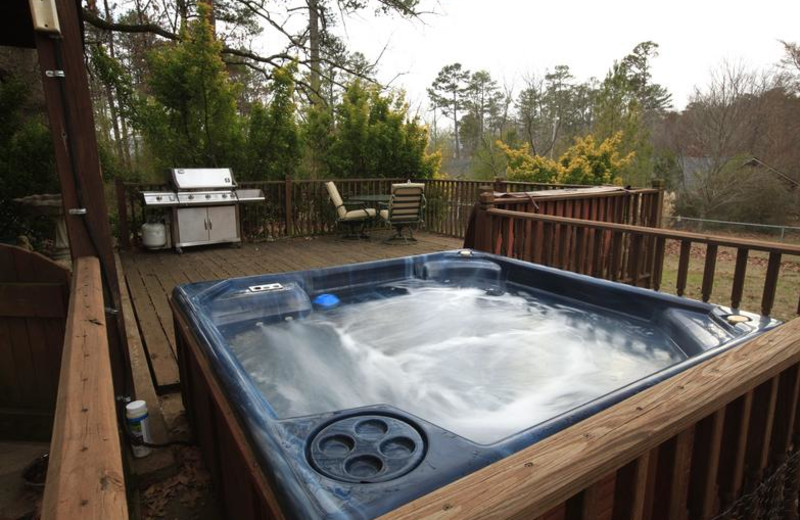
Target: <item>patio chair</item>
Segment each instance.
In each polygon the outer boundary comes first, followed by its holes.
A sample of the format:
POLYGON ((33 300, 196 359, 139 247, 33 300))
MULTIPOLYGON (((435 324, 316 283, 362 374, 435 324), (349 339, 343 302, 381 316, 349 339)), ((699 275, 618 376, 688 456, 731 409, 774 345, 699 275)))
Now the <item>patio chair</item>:
POLYGON ((336 208, 337 219, 336 219, 337 225, 345 225, 349 231, 342 237, 351 239, 368 238, 364 231, 365 225, 370 221, 374 219, 376 215, 376 210, 372 208, 367 208, 365 203, 345 203, 342 198, 334 182, 326 182, 326 187, 331 200, 336 208))
POLYGON ((413 236, 412 227, 423 222, 422 213, 426 203, 423 192, 425 184, 419 183, 391 184, 391 197, 386 209, 381 209, 379 214, 382 219, 397 230, 395 234, 386 239, 386 242, 399 241, 407 242, 416 240, 413 236), (403 229, 408 229, 408 237, 403 234, 403 229))

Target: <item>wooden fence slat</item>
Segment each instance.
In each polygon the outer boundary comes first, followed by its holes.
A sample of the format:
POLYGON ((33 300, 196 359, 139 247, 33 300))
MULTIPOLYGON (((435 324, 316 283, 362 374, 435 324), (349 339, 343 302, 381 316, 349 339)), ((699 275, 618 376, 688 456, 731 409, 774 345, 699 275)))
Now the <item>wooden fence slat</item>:
POLYGON ((629 273, 631 280, 631 284, 635 286, 639 286, 641 282, 640 278, 641 274, 643 258, 643 237, 640 235, 633 235, 629 259, 629 273))
POLYGON ((615 281, 619 279, 621 275, 620 270, 622 265, 624 252, 623 234, 618 232, 612 232, 611 241, 610 260, 609 265, 610 271, 608 277, 609 280, 615 281))
POLYGON ((736 257, 731 298, 731 307, 738 310, 742 298, 748 260, 749 250, 746 248, 738 248, 736 257))
POLYGON ((726 408, 723 408, 698 422, 695 429, 694 451, 692 457, 692 463, 688 502, 689 510, 689 517, 706 520, 715 514, 718 498, 717 476, 719 468, 726 408))
POLYGON ((720 490, 721 505, 725 506, 738 496, 744 480, 745 456, 753 397, 754 392, 750 391, 730 404, 726 407, 722 451, 718 475, 720 490))
POLYGON ((715 273, 718 246, 714 244, 707 245, 703 276, 702 287, 702 301, 707 302, 709 301, 712 293, 715 273))
POLYGON ((693 426, 678 434, 676 441, 676 445, 674 463, 670 493, 669 510, 669 520, 683 520, 687 517, 688 507, 688 497, 692 456, 692 452, 695 430, 693 426))
POLYGON ((752 483, 761 479, 768 462, 770 443, 775 415, 775 409, 778 387, 778 377, 774 377, 768 381, 758 386, 753 393, 753 402, 751 411, 748 438, 746 450, 746 473, 752 483))
POLYGON ((663 446, 660 445, 652 448, 649 452, 649 462, 646 473, 643 480, 644 493, 644 500, 642 512, 642 516, 643 520, 651 520, 654 515, 654 506, 656 502, 656 494, 659 466, 662 462, 662 450, 663 446))
POLYGON ((284 202, 286 226, 286 234, 291 237, 294 233, 294 228, 293 205, 292 197, 293 193, 292 181, 290 177, 286 177, 284 184, 284 202))
POLYGON ((614 505, 613 520, 640 520, 644 519, 645 495, 647 491, 648 476, 650 465, 650 452, 646 452, 639 457, 619 470, 617 475, 614 505))
POLYGON ((64 318, 66 304, 63 283, 32 283, 24 282, 6 283, 0 282, 0 317, 37 318, 64 318))
POLYGON ((678 296, 683 296, 685 292, 687 280, 691 248, 692 243, 687 240, 682 240, 680 247, 678 270, 676 284, 676 292, 678 296))
POLYGON ((655 250, 653 255, 650 282, 650 287, 656 291, 660 290, 663 274, 663 266, 665 258, 666 239, 663 237, 656 237, 655 250))
POLYGON ((761 311, 763 315, 770 315, 774 303, 781 263, 781 253, 775 252, 771 252, 769 256, 768 265, 763 290, 761 306, 761 311))
POLYGON ((774 423, 771 442, 771 463, 776 464, 783 461, 791 446, 792 434, 800 391, 800 366, 796 365, 784 371, 780 376, 774 423))
POLYGON ((586 253, 587 246, 585 238, 586 238, 586 230, 583 228, 577 228, 575 235, 575 251, 572 256, 574 259, 574 264, 573 271, 583 274, 586 273, 585 263, 587 254, 586 253))
POLYGON ((616 472, 614 472, 592 485, 583 492, 582 512, 581 516, 582 520, 612 520, 614 505, 614 493, 616 481, 616 472))

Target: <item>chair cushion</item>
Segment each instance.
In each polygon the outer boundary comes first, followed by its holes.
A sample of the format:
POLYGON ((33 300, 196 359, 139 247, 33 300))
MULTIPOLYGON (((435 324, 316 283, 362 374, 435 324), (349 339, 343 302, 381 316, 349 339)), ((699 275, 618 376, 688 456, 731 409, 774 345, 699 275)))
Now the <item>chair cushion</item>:
POLYGON ((347 211, 343 204, 343 201, 334 182, 330 181, 325 183, 326 188, 333 203, 336 208, 337 214, 340 219, 344 219, 347 211))
POLYGON ((376 213, 375 209, 371 208, 365 208, 367 209, 362 209, 347 211, 343 217, 341 217, 341 220, 347 220, 345 221, 373 218, 375 217, 376 213))
POLYGON ((389 217, 389 213, 388 209, 384 209, 380 210, 379 214, 381 218, 388 221, 389 217))

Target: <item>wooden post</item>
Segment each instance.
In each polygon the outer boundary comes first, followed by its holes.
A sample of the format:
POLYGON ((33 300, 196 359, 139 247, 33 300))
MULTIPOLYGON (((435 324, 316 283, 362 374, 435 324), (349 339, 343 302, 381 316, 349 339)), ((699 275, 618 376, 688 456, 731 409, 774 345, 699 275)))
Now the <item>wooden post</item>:
POLYGON ((49 123, 55 154, 56 169, 60 181, 63 206, 72 259, 93 256, 99 259, 106 289, 110 297, 106 304, 116 310, 116 319, 109 320, 109 340, 112 345, 112 362, 114 366, 114 380, 120 393, 124 388, 123 381, 130 381, 130 374, 127 370, 127 354, 117 275, 113 254, 111 233, 99 159, 92 105, 85 66, 79 6, 74 0, 55 0, 61 31, 60 37, 37 32, 35 38, 49 123))
POLYGON ((119 178, 115 179, 115 184, 117 203, 119 238, 119 247, 124 250, 129 250, 131 245, 130 236, 128 217, 126 198, 126 189, 123 181, 119 178))
POLYGON ((494 182, 494 191, 501 192, 505 192, 507 189, 507 187, 505 179, 501 177, 495 177, 494 182))
POLYGON ((653 209, 654 213, 652 223, 653 227, 662 227, 662 219, 664 199, 665 183, 662 179, 653 179, 651 184, 653 188, 658 189, 657 201, 653 209))
POLYGON ((287 236, 293 236, 293 216, 292 193, 293 190, 291 177, 286 176, 284 181, 285 197, 285 209, 286 231, 287 236))
POLYGON ((474 249, 478 250, 492 252, 492 217, 486 212, 494 207, 494 195, 490 187, 481 187, 482 191, 479 196, 479 204, 476 212, 475 229, 475 240, 474 249))

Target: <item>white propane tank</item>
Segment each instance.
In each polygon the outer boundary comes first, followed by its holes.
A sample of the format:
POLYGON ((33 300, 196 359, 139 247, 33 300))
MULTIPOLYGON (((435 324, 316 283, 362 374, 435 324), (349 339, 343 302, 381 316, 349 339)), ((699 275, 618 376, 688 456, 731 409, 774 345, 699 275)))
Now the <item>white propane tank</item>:
POLYGON ((166 244, 166 226, 162 223, 146 223, 141 226, 142 244, 149 249, 158 249, 164 247, 166 244))

